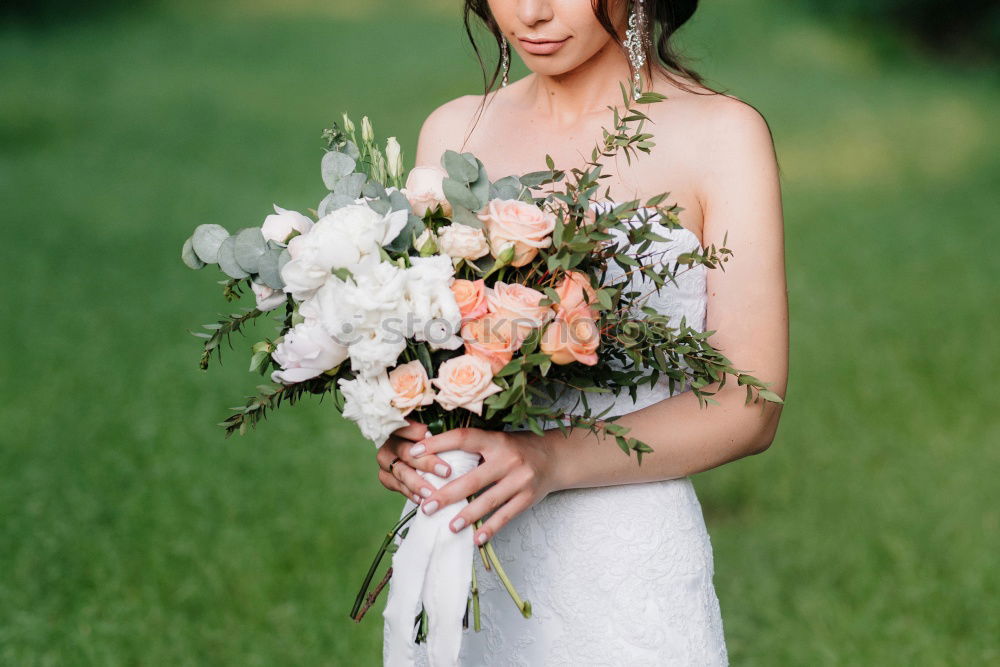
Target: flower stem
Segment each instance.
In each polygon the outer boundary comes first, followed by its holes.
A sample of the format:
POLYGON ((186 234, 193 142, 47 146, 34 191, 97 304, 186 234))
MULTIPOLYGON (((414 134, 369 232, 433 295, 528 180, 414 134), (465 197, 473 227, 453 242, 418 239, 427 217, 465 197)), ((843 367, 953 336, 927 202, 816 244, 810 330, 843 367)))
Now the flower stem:
POLYGON ((370 567, 357 596, 350 615, 353 620, 360 622, 361 618, 359 612, 364 600, 365 595, 374 577, 376 571, 383 557, 392 541, 405 524, 411 520, 416 514, 418 508, 414 508, 397 522, 397 524, 386 535, 370 567))
MULTIPOLYGON (((486 555, 492 563, 498 576, 520 611, 525 618, 531 618, 531 601, 523 600, 515 588, 504 570, 494 549, 491 542, 487 541, 483 546, 486 555)), ((481 520, 476 522, 477 530, 482 524, 481 520)))
POLYGON ((472 584, 471 591, 473 607, 473 613, 474 629, 477 633, 481 630, 480 607, 479 599, 478 582, 476 571, 475 563, 473 560, 472 569, 472 584))

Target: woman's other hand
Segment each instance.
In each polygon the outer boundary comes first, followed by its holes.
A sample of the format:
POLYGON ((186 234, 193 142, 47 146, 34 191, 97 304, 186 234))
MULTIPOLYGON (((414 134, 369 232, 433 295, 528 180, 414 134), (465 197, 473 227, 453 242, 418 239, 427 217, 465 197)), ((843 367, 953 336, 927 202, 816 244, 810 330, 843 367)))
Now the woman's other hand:
POLYGON ((437 490, 431 488, 431 493, 423 501, 422 508, 426 515, 474 494, 487 486, 493 484, 458 513, 451 523, 451 531, 457 532, 493 511, 492 515, 474 535, 474 541, 479 545, 491 538, 510 520, 558 488, 554 473, 557 468, 545 439, 529 432, 488 431, 472 428, 460 428, 422 439, 406 448, 406 456, 422 469, 427 469, 423 461, 437 461, 436 453, 458 449, 480 454, 484 461, 473 470, 449 482, 437 490))

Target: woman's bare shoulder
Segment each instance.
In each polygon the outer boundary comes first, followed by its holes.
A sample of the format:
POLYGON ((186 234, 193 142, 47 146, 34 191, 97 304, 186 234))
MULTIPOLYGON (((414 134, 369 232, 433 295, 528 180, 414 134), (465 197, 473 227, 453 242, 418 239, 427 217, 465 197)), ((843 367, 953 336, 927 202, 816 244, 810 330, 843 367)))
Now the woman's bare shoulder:
POLYGON ((417 165, 437 164, 439 158, 447 150, 460 150, 466 136, 473 126, 475 118, 482 104, 483 95, 464 95, 442 104, 429 114, 423 123, 420 132, 416 160, 417 165))

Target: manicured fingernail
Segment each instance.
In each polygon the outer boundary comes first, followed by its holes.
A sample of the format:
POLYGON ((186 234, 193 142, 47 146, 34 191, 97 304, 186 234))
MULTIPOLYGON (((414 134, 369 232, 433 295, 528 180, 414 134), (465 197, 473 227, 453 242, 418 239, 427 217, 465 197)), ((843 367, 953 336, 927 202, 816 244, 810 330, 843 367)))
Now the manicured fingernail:
POLYGON ((465 518, 460 517, 456 517, 458 518, 454 519, 451 525, 451 529, 455 532, 459 532, 466 524, 465 518))
POLYGON ((423 454, 426 450, 426 446, 422 444, 418 444, 411 447, 410 452, 410 456, 417 457, 423 454))
POLYGON ((438 476, 443 477, 448 477, 450 473, 449 467, 442 463, 435 465, 435 472, 438 476))
POLYGON ((482 532, 477 535, 476 540, 477 544, 481 545, 485 543, 487 540, 487 534, 484 532, 482 532))
POLYGON ((421 499, 419 495, 418 494, 414 494, 413 497, 414 503, 415 501, 418 505, 419 504, 421 499))
POLYGON ((437 509, 439 504, 438 501, 434 500, 424 504, 423 509, 424 513, 428 515, 432 514, 437 509))
POLYGON ((423 439, 428 439, 432 437, 434 435, 429 431, 427 431, 424 436, 423 439))
POLYGON ((420 493, 425 497, 428 497, 432 495, 432 490, 429 488, 425 487, 420 489, 420 493))

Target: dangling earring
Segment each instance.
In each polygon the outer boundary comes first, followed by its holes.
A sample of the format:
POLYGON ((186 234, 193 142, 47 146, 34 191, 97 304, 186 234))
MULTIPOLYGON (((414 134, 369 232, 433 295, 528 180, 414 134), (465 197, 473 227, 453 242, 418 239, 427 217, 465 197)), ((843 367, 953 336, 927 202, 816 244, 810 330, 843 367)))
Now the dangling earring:
POLYGON ((502 87, 507 87, 509 81, 510 59, 509 47, 507 39, 502 37, 501 46, 501 68, 503 73, 502 80, 502 87))
POLYGON ((641 97, 641 72, 646 63, 647 51, 645 47, 646 23, 645 8, 642 0, 633 0, 631 11, 628 18, 628 26, 624 43, 632 72, 633 86, 633 98, 637 100, 641 97))

